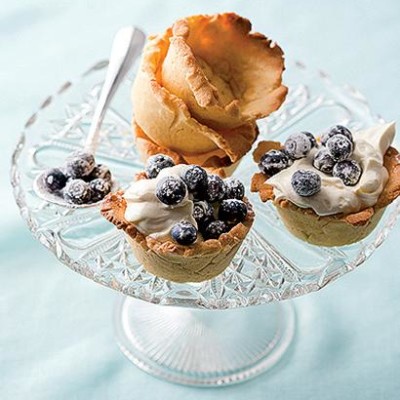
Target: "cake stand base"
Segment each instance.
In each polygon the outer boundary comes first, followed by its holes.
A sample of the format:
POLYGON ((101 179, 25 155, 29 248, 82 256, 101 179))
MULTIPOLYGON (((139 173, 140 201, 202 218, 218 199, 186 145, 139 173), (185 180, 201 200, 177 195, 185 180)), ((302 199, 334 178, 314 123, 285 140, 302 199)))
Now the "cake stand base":
POLYGON ((128 297, 122 297, 118 303, 115 315, 116 336, 119 346, 126 357, 141 369, 157 377, 180 384, 198 386, 223 386, 241 382, 252 378, 268 370, 280 360, 292 341, 295 329, 295 315, 292 303, 287 301, 280 303, 229 310, 202 310, 178 307, 156 305, 128 297))

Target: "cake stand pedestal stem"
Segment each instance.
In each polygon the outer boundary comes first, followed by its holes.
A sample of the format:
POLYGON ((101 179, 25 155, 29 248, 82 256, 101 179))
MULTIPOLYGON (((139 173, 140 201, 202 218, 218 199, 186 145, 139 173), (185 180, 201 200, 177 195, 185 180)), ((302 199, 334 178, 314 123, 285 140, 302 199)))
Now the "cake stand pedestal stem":
POLYGON ((268 370, 280 360, 288 348, 293 338, 295 329, 295 315, 293 306, 290 301, 230 310, 205 310, 180 307, 156 305, 128 297, 121 297, 118 302, 115 314, 115 325, 118 344, 124 355, 138 367, 155 376, 165 380, 186 385, 201 386, 220 386, 233 384, 250 379, 268 370))

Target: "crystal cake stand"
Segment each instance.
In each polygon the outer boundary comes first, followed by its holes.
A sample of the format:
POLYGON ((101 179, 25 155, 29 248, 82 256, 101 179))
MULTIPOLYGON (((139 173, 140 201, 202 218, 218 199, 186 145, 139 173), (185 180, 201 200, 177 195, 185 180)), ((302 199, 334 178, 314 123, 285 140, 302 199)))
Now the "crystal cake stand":
MULTIPOLYGON (((60 164, 68 153, 81 147, 85 139, 108 61, 97 62, 75 82, 65 82, 54 95, 49 96, 27 122, 12 158, 11 179, 15 197, 21 213, 33 235, 65 265, 90 279, 123 293, 115 313, 116 337, 121 350, 137 366, 159 377, 175 382, 192 385, 225 385, 249 379, 268 369, 282 357, 292 340, 295 330, 295 315, 291 301, 283 301, 318 290, 360 265, 382 244, 399 214, 400 205, 398 201, 389 207, 376 230, 359 244, 337 248, 325 248, 308 245, 291 236, 284 228, 272 207, 260 203, 257 196, 249 194, 257 215, 254 228, 227 270, 215 279, 199 284, 177 284, 148 274, 135 259, 123 235, 100 216, 98 208, 72 210, 44 202, 32 190, 33 180, 43 169, 60 164)), ((325 73, 310 70, 298 62, 289 62, 284 80, 290 89, 287 100, 280 110, 260 123, 260 138, 279 139, 294 131, 303 130, 318 132, 335 123, 342 123, 356 129, 371 125, 382 120, 371 112, 364 97, 352 87, 334 85, 325 73)), ((124 188, 143 166, 135 149, 130 127, 131 111, 129 96, 131 81, 127 80, 117 95, 103 123, 97 160, 110 166, 117 180, 124 188)), ((242 161, 234 174, 248 184, 256 168, 249 153, 242 161)))

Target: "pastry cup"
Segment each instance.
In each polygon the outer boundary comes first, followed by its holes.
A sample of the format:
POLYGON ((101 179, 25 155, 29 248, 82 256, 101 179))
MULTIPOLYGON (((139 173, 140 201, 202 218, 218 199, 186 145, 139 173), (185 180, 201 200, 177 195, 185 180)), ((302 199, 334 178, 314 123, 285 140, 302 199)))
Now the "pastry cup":
MULTIPOLYGON (((250 191, 259 193, 260 198, 263 202, 272 201, 286 228, 295 236, 302 240, 315 245, 332 247, 346 245, 360 241, 370 234, 379 222, 387 206, 400 195, 400 156, 397 150, 390 146, 384 157, 384 165, 389 174, 388 180, 375 205, 354 213, 319 216, 310 208, 301 208, 286 199, 275 200, 272 186, 266 182, 268 176, 262 173, 253 174, 250 191)), ((264 153, 272 149, 280 149, 282 145, 278 142, 265 141, 260 143, 254 153, 254 159, 257 164, 264 153)))
POLYGON ((214 129, 231 129, 266 116, 278 108, 286 96, 287 88, 282 85, 282 73, 284 69, 283 53, 280 47, 260 33, 251 33, 251 22, 233 13, 210 15, 195 15, 178 21, 173 25, 166 57, 162 65, 161 74, 164 87, 183 100, 195 118, 214 129))
POLYGON ((235 163, 249 151, 258 134, 255 120, 269 114, 280 106, 285 98, 288 89, 282 85, 282 76, 284 65, 282 50, 263 35, 256 33, 250 33, 251 25, 249 21, 232 13, 210 16, 198 15, 178 21, 163 34, 150 37, 143 52, 142 61, 132 89, 132 99, 134 107, 135 121, 148 141, 180 154, 185 160, 201 160, 197 164, 206 167, 223 167, 235 163))
POLYGON ((249 209, 245 221, 236 225, 228 232, 221 235, 219 239, 201 240, 190 246, 179 245, 171 240, 160 241, 138 231, 135 225, 125 220, 126 201, 123 196, 123 192, 119 191, 108 195, 104 200, 101 210, 102 215, 119 229, 123 230, 137 259, 145 268, 149 272, 159 277, 179 283, 188 282, 200 282, 211 279, 224 271, 232 260, 253 224, 254 216, 250 203, 246 200, 249 209))

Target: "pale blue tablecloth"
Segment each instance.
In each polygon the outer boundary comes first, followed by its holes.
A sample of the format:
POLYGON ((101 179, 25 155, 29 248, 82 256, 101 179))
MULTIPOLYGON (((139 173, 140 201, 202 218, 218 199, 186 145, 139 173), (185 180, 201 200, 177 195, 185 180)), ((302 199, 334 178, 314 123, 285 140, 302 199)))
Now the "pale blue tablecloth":
POLYGON ((161 0, 136 1, 76 0, 2 1, 0 9, 0 167, 0 222, 0 400, 39 399, 142 399, 300 399, 398 399, 400 395, 400 225, 396 227, 383 247, 361 268, 320 292, 295 300, 299 317, 297 340, 286 358, 271 372, 242 385, 221 389, 200 389, 181 387, 158 380, 138 370, 123 357, 115 344, 111 319, 116 293, 83 278, 61 265, 53 256, 33 240, 19 216, 10 191, 8 176, 10 154, 25 120, 43 99, 67 78, 76 76, 95 61, 107 57, 113 34, 122 25, 137 24, 149 32, 160 31, 181 15, 231 10, 251 18, 256 29, 276 38, 291 58, 305 60, 309 65, 329 71, 336 82, 350 82, 368 97, 373 108, 387 119, 398 119, 400 108, 400 7, 397 0, 320 2, 315 0, 305 1, 213 1, 161 0))

